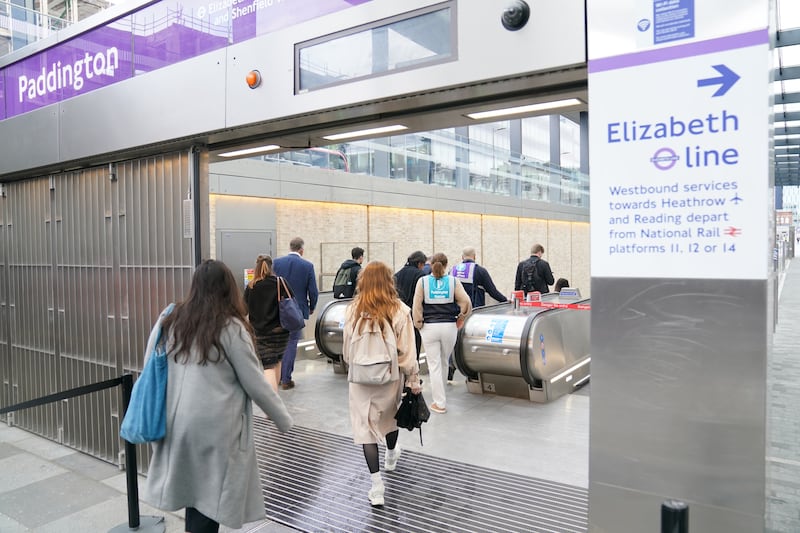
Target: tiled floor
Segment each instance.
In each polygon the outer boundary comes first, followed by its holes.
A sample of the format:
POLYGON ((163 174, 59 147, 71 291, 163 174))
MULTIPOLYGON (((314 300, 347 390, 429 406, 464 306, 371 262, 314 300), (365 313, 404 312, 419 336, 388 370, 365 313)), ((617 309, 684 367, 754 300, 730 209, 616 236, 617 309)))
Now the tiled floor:
POLYGON ((766 530, 771 533, 800 532, 800 414, 800 326, 800 262, 794 260, 787 270, 779 307, 779 321, 775 332, 771 357, 768 363, 767 432, 767 469, 766 530))
MULTIPOLYGON (((19 429, 0 424, 0 533, 83 533, 106 532, 118 527, 127 532, 128 517, 125 474, 115 466, 19 429)), ((182 514, 166 513, 140 503, 141 516, 155 516, 164 518, 167 533, 184 532, 182 514)), ((250 531, 257 527, 262 533, 280 533, 294 530, 268 521, 248 525, 240 531, 250 531)), ((221 528, 222 532, 232 532, 226 528, 221 528)), ((143 478, 139 477, 141 487, 143 478)))

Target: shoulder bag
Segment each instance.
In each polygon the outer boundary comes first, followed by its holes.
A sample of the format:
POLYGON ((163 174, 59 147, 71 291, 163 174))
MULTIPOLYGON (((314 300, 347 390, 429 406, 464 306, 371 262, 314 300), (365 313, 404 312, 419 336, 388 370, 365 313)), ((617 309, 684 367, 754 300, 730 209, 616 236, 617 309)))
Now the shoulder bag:
POLYGON ((277 294, 280 323, 283 328, 291 332, 297 331, 305 327, 305 321, 301 311, 297 302, 291 294, 285 281, 282 277, 278 277, 277 290, 277 294))
POLYGON ((131 398, 120 428, 120 436, 127 441, 136 444, 158 441, 164 438, 166 431, 166 398, 168 367, 166 348, 166 341, 162 339, 162 321, 174 309, 174 304, 170 303, 162 312, 152 330, 150 339, 155 335, 155 339, 142 371, 132 388, 131 398))

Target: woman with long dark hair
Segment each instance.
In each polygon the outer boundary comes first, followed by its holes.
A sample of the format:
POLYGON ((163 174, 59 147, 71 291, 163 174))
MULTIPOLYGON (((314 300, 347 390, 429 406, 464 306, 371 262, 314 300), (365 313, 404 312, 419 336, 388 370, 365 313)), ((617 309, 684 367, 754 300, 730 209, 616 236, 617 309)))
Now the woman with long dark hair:
MULTIPOLYGON (((289 331, 281 327, 278 303, 278 278, 274 275, 272 267, 273 261, 269 255, 262 254, 257 257, 254 272, 254 276, 245 289, 244 298, 249 312, 248 317, 254 331, 256 351, 261 361, 265 378, 277 392, 281 371, 281 361, 289 339, 289 331)), ((288 291, 289 295, 293 296, 287 284, 282 284, 281 292, 288 291)))
POLYGON ((243 298, 228 267, 219 261, 207 260, 196 268, 189 294, 162 322, 162 328, 167 339, 168 371, 165 438, 154 444, 143 500, 158 508, 169 511, 186 508, 185 531, 193 533, 217 533, 220 523, 237 530, 243 523, 264 519, 265 511, 253 441, 252 400, 271 418, 281 432, 289 431, 293 420, 275 391, 265 380, 254 347, 243 298))
POLYGON ((432 411, 442 414, 446 412, 446 375, 444 370, 448 365, 448 359, 454 347, 457 338, 458 326, 472 310, 471 300, 459 280, 447 273, 448 259, 444 253, 435 253, 431 260, 431 274, 419 279, 415 289, 413 304, 413 323, 419 330, 425 350, 430 377, 433 402, 428 408, 432 411))
POLYGON ((379 469, 378 442, 385 443, 387 449, 384 461, 384 469, 390 471, 395 470, 401 449, 397 446, 398 428, 394 416, 400 404, 404 385, 410 388, 413 394, 418 394, 421 389, 419 379, 413 326, 409 309, 398 297, 391 269, 384 263, 373 261, 360 271, 358 279, 358 291, 346 310, 343 337, 343 360, 349 364, 365 355, 358 352, 360 343, 356 342, 358 336, 372 331, 381 332, 382 338, 389 338, 389 344, 397 347, 390 365, 398 370, 397 379, 380 385, 349 382, 349 410, 355 445, 361 443, 372 481, 368 496, 372 506, 383 505, 385 489, 379 469))

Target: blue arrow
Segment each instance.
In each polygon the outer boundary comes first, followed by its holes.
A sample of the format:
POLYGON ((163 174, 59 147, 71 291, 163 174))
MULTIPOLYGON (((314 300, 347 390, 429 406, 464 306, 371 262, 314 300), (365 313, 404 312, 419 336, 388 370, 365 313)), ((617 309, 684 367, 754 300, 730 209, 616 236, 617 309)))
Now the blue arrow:
POLYGON ((741 77, 724 65, 713 65, 713 67, 721 76, 714 78, 710 78, 702 79, 697 81, 697 86, 702 87, 712 85, 721 85, 711 97, 716 97, 724 95, 741 77))

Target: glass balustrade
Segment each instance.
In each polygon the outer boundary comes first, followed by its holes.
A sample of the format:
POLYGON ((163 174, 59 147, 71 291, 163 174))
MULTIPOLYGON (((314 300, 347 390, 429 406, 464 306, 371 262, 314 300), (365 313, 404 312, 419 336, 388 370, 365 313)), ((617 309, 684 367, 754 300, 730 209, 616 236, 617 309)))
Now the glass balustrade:
POLYGON ((6 55, 23 47, 45 38, 54 32, 67 27, 70 23, 66 20, 2 0, 0 0, 0 56, 6 55))
POLYGON ((322 168, 338 172, 347 172, 391 179, 422 183, 441 187, 465 189, 489 194, 554 203, 589 209, 589 176, 577 170, 551 164, 517 152, 454 134, 453 129, 401 135, 272 154, 255 157, 269 163, 322 168))

